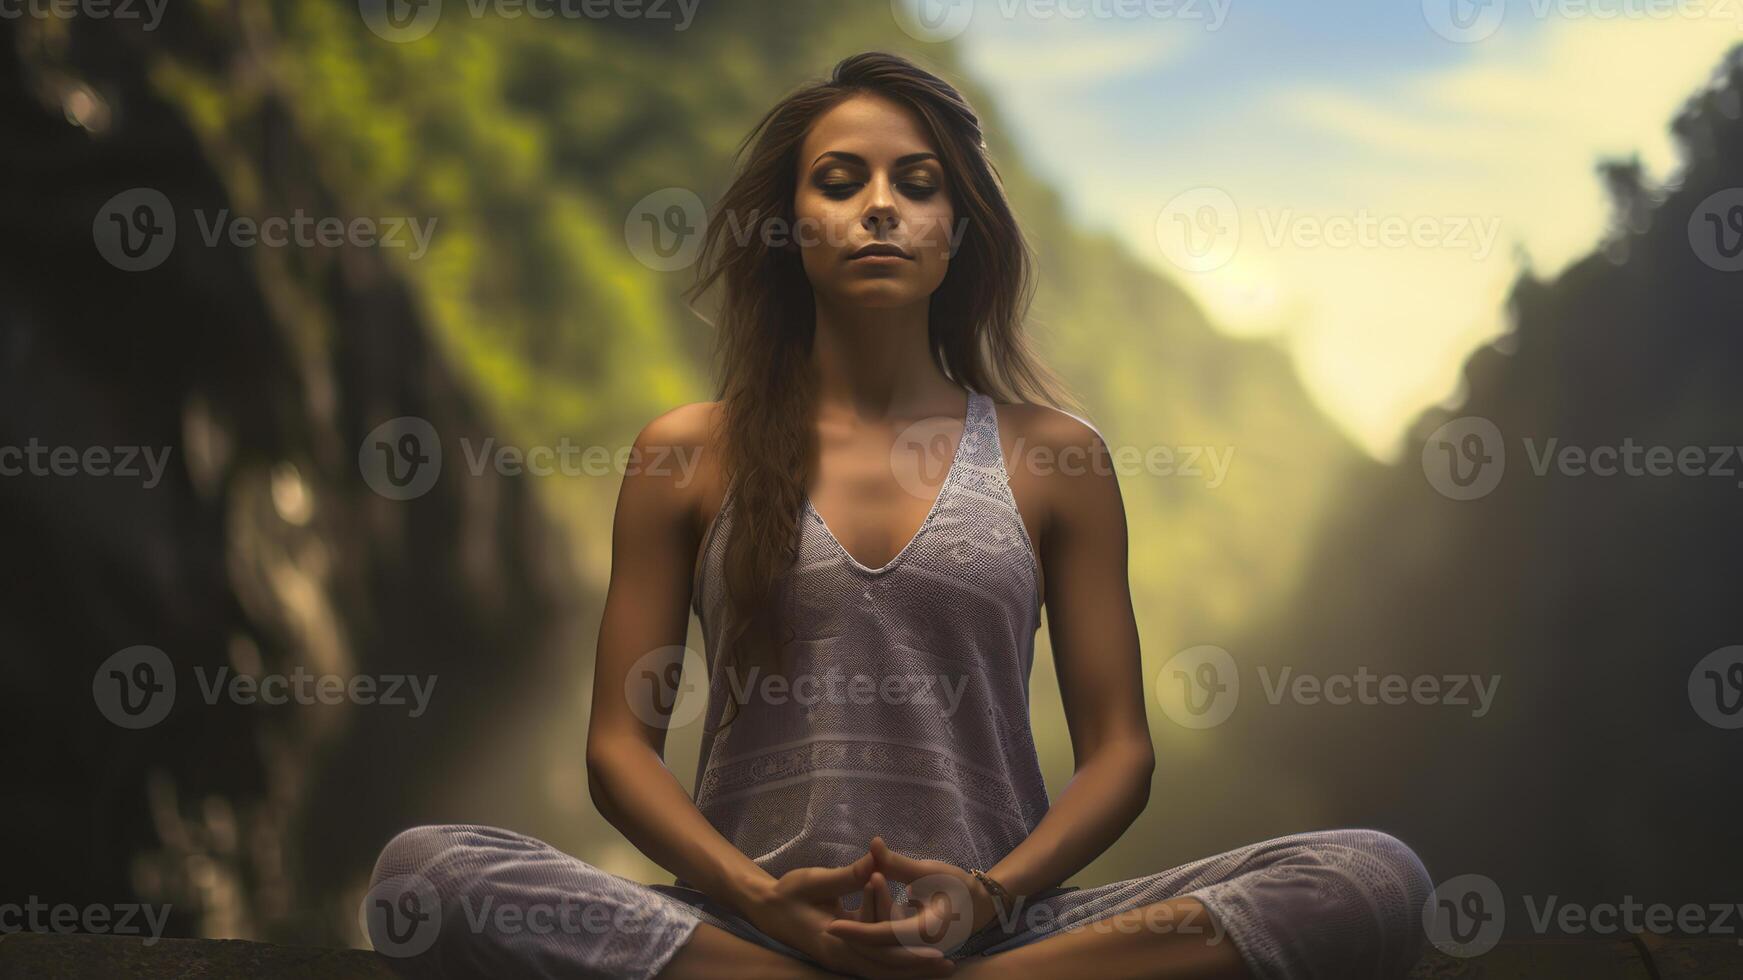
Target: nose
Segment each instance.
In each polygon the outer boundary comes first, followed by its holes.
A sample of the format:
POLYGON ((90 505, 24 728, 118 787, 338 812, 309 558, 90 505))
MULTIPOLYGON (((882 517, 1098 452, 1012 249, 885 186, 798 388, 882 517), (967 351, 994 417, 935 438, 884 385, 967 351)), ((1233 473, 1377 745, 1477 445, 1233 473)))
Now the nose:
POLYGON ((868 185, 868 194, 865 210, 862 215, 862 225, 876 237, 883 237, 895 228, 899 222, 892 185, 885 175, 876 175, 868 185))

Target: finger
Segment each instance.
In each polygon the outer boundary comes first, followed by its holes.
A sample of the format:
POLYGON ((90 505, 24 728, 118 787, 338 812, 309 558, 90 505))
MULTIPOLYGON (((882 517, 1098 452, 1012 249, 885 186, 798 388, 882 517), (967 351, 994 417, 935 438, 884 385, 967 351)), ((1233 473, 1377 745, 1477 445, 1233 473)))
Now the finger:
POLYGON ((962 924, 959 918, 945 909, 930 905, 919 907, 909 918, 877 923, 868 923, 843 920, 826 926, 828 932, 860 947, 887 947, 900 945, 912 948, 937 947, 948 942, 953 929, 962 924))
POLYGON ((799 892, 808 896, 819 896, 838 897, 858 890, 869 877, 874 865, 868 860, 862 859, 848 865, 832 868, 817 867, 804 869, 798 883, 799 892))
POLYGON ((872 852, 876 859, 876 865, 888 877, 898 881, 909 882, 936 871, 931 862, 920 861, 889 848, 880 836, 872 839, 872 852))
POLYGON ((887 880, 881 872, 873 872, 872 879, 875 884, 875 894, 877 905, 877 916, 876 921, 887 921, 892 919, 894 902, 892 893, 887 880))
POLYGON ((918 948, 927 945, 923 938, 925 917, 923 913, 906 919, 874 923, 841 920, 827 924, 826 931, 846 941, 862 947, 888 947, 907 946, 918 948))
POLYGON ((860 907, 856 920, 863 922, 873 922, 880 921, 877 894, 874 883, 879 876, 874 874, 862 890, 860 907))
POLYGON ((947 977, 953 974, 955 964, 936 949, 895 947, 858 947, 842 942, 837 948, 861 976, 894 978, 909 977, 947 977))

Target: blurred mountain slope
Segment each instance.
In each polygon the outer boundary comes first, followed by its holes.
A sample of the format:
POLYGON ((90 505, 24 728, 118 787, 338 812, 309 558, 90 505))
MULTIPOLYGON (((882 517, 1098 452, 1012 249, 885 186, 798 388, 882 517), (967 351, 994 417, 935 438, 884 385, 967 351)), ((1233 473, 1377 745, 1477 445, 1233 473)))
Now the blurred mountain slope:
MULTIPOLYGON (((1631 161, 1600 168, 1616 203, 1610 235, 1553 282, 1522 274, 1506 311, 1513 330, 1467 359, 1463 403, 1421 415, 1400 464, 1350 486, 1311 552, 1300 591, 1283 614, 1237 638, 1230 647, 1248 682, 1259 667, 1328 673, 1475 674, 1499 679, 1491 712, 1449 705, 1266 705, 1258 684, 1242 688, 1240 709, 1225 727, 1231 752, 1256 762, 1256 778, 1237 793, 1238 824, 1253 834, 1299 823, 1376 822, 1414 842, 1437 877, 1486 873, 1510 896, 1558 894, 1564 902, 1724 902, 1743 873, 1743 853, 1733 843, 1743 741, 1702 719, 1692 703, 1690 676, 1703 656, 1743 640, 1743 431, 1743 279, 1703 260, 1698 250, 1719 226, 1735 250, 1743 221, 1743 51, 1740 47, 1719 66, 1710 87, 1694 94, 1670 124, 1684 155, 1681 170, 1664 187, 1645 186, 1631 161), (1499 483, 1476 500, 1451 499, 1441 427, 1471 418, 1492 422, 1501 441, 1486 443, 1499 483), (1634 445, 1636 472, 1607 476, 1552 464, 1546 453, 1634 445), (1693 451, 1701 475, 1645 472, 1649 447, 1693 451)), ((1468 471, 1475 458, 1455 435, 1456 465, 1468 471)))

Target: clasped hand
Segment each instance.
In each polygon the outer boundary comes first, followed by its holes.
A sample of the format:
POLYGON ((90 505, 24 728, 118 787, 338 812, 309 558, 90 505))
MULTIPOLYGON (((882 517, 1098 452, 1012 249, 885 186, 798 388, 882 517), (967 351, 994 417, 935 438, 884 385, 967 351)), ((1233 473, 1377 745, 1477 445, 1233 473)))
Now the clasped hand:
POLYGON ((793 869, 774 881, 746 913, 753 923, 765 933, 813 958, 827 969, 873 980, 909 977, 950 977, 955 964, 943 955, 993 919, 993 900, 979 880, 965 870, 945 862, 912 858, 888 848, 880 837, 874 837, 866 854, 850 864, 836 868, 810 867, 793 869), (909 895, 906 904, 896 905, 889 882, 907 884, 909 895), (863 896, 859 910, 847 910, 842 899, 857 891, 863 896))

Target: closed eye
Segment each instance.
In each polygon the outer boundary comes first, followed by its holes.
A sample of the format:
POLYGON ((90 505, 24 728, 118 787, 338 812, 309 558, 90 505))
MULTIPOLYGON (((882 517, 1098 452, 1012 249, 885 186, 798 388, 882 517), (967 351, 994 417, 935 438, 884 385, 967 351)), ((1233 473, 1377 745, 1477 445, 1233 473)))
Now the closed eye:
MULTIPOLYGON (((848 182, 834 181, 820 184, 819 189, 828 197, 835 199, 845 199, 858 192, 864 186, 863 182, 848 182)), ((905 195, 916 200, 925 200, 937 193, 938 187, 929 184, 913 182, 899 182, 896 186, 905 195)))

